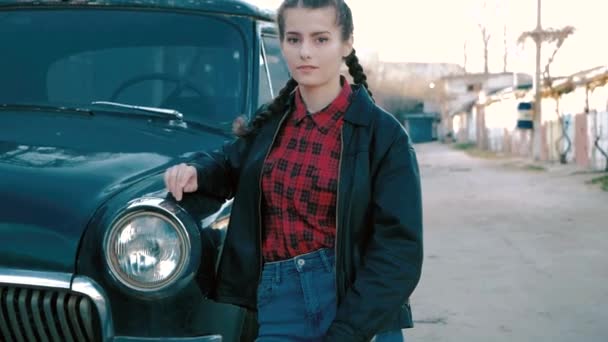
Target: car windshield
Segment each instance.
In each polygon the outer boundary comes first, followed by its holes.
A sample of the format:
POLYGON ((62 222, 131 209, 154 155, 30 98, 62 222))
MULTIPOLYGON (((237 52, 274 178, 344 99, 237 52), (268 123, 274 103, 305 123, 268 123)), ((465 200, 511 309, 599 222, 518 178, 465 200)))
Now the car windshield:
POLYGON ((24 10, 3 12, 0 16, 0 44, 3 48, 0 58, 0 103, 15 104, 19 103, 89 108, 94 101, 110 101, 133 105, 174 109, 184 114, 185 119, 207 123, 226 123, 244 111, 246 75, 245 42, 238 28, 220 17, 156 11, 72 9, 59 11, 47 10, 24 10))

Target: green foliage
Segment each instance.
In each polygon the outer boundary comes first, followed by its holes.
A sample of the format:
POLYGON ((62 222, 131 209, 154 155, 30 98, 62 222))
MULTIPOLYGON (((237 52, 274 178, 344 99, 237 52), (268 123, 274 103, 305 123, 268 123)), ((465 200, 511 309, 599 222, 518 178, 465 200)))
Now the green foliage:
POLYGON ((601 187, 604 191, 608 191, 608 174, 603 176, 597 177, 588 182, 591 184, 600 184, 601 187))
POLYGON ((474 143, 466 142, 462 143, 456 143, 453 145, 455 149, 462 150, 468 150, 473 149, 477 146, 474 143))

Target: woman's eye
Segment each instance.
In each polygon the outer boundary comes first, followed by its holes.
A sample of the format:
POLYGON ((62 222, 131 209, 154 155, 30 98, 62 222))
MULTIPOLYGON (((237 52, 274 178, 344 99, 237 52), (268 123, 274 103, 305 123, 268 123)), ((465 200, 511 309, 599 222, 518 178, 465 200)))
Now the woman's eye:
POLYGON ((290 37, 291 38, 287 38, 287 40, 288 42, 294 44, 292 43, 296 43, 298 42, 298 38, 290 37))
POLYGON ((318 41, 321 43, 324 43, 328 41, 329 39, 324 37, 320 37, 319 39, 318 37, 318 41))

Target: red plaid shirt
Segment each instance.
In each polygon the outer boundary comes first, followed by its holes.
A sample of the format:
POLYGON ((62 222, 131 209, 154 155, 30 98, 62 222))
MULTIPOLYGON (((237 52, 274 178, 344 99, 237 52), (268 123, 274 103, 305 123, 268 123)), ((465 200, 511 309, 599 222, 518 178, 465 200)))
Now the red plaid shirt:
POLYGON ((263 166, 262 185, 264 204, 263 214, 265 233, 263 241, 263 254, 266 261, 282 260, 323 248, 333 248, 335 239, 337 186, 341 146, 341 129, 343 122, 343 115, 350 103, 351 88, 347 80, 341 75, 342 89, 338 97, 324 109, 314 114, 308 113, 300 95, 299 88, 295 91, 295 108, 290 117, 286 119, 263 166))

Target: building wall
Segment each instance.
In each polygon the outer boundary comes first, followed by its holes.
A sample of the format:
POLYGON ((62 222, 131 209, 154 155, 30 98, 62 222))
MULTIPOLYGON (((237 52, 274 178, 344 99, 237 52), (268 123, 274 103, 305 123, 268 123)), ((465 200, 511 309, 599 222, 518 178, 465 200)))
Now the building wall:
POLYGON ((598 144, 604 151, 608 153, 608 111, 604 111, 602 112, 594 112, 588 115, 588 143, 590 152, 589 159, 589 166, 596 170, 605 170, 607 163, 606 158, 595 146, 595 141, 598 136, 599 138, 598 144))
POLYGON ((603 170, 606 166, 606 159, 594 145, 596 137, 600 138, 598 142, 600 146, 604 151, 608 152, 608 85, 597 88, 590 92, 589 97, 589 113, 587 116, 588 139, 589 151, 590 149, 589 161, 590 167, 596 170, 603 170))
POLYGON ((488 149, 492 151, 511 154, 524 157, 530 155, 531 130, 517 129, 518 111, 518 103, 525 100, 518 98, 512 93, 501 96, 499 101, 492 102, 485 107, 485 119, 487 135, 487 141, 488 149))
POLYGON ((472 103, 477 102, 481 92, 491 93, 518 85, 527 84, 531 84, 531 76, 524 74, 502 73, 500 74, 470 74, 443 78, 440 83, 441 91, 445 92, 445 105, 441 112, 444 114, 444 120, 442 124, 446 132, 451 130, 457 138, 462 139, 468 136, 468 141, 477 143, 485 146, 491 143, 485 138, 488 132, 480 130, 476 127, 483 127, 486 117, 474 113, 465 118, 457 112, 470 108, 472 103), (480 137, 485 137, 481 141, 480 137))
POLYGON ((584 167, 590 166, 590 148, 588 136, 589 132, 588 121, 587 114, 584 113, 576 115, 574 122, 575 129, 575 154, 574 158, 577 164, 584 167))
MULTIPOLYGON (((567 150, 566 159, 567 163, 575 163, 579 166, 596 170, 603 170, 606 166, 606 159, 600 151, 594 146, 596 138, 599 138, 599 145, 608 153, 608 85, 598 88, 588 93, 585 86, 579 87, 570 92, 557 98, 549 97, 542 98, 542 120, 541 127, 537 131, 541 136, 541 159, 546 161, 560 162, 562 152, 567 150), (588 102, 589 114, 585 111, 588 102), (570 145, 568 150, 568 140, 570 145)), ((482 129, 483 133, 471 134, 471 128, 468 126, 468 134, 484 141, 478 141, 478 146, 492 151, 527 157, 531 156, 532 130, 518 130, 515 126, 517 119, 517 104, 521 100, 507 94, 494 99, 481 110, 472 110, 470 115, 482 115, 483 119, 477 119, 477 130, 482 129)))
POLYGON ((476 142, 477 130, 477 126, 476 126, 478 111, 476 106, 474 106, 467 118, 468 120, 467 129, 468 127, 468 141, 472 142, 476 142))

